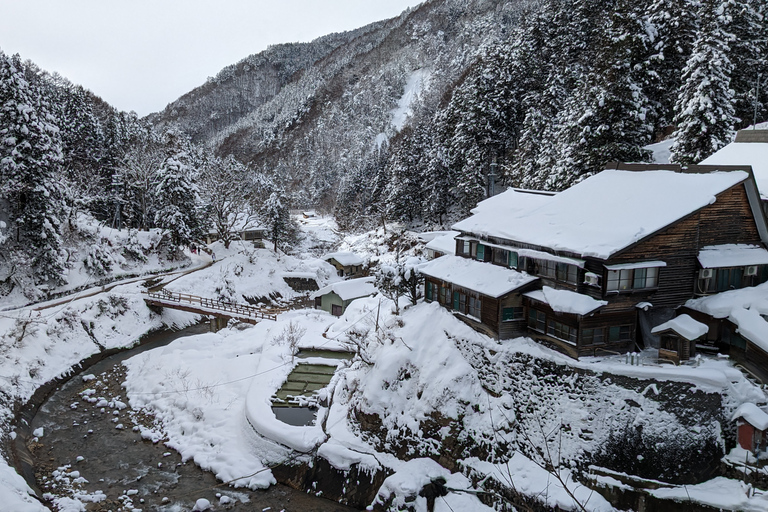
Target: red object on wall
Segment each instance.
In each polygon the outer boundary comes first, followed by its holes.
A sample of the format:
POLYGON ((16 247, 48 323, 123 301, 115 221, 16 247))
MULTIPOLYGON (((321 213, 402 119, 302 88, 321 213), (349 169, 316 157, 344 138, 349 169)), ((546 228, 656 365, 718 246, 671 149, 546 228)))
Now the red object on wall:
POLYGON ((738 425, 737 432, 737 439, 740 447, 753 453, 755 447, 754 444, 755 432, 755 428, 750 424, 746 422, 740 421, 738 425))

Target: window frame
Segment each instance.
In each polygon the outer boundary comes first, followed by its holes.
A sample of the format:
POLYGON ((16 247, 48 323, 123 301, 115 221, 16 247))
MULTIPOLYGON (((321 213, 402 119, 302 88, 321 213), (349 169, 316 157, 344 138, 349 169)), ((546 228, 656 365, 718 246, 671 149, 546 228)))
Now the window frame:
POLYGON ((659 267, 642 267, 616 270, 606 269, 605 281, 605 292, 610 294, 629 293, 645 291, 658 289, 658 282, 660 273, 659 267))

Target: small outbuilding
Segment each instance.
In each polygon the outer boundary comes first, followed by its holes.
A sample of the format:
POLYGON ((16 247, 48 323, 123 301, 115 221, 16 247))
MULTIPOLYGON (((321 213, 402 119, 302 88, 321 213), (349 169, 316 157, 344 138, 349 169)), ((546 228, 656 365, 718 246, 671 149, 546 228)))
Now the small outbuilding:
POLYGON ((313 293, 311 296, 314 300, 315 309, 321 309, 330 313, 336 316, 341 316, 352 301, 356 299, 373 295, 377 292, 373 277, 367 277, 337 282, 327 286, 313 293))
POLYGON ((446 234, 436 236, 426 244, 427 258, 430 260, 446 255, 454 256, 456 251, 456 242, 455 237, 460 233, 456 232, 450 232, 446 234))
POLYGON ((362 272, 364 261, 361 257, 351 252, 334 252, 324 256, 323 259, 335 267, 339 276, 342 277, 357 276, 361 274, 362 272))
POLYGON ((735 412, 732 419, 737 422, 737 442, 740 447, 756 455, 760 452, 766 451, 768 438, 765 431, 768 431, 768 414, 753 403, 744 403, 735 412))
POLYGON ((660 340, 659 357, 663 359, 671 360, 677 364, 681 361, 687 360, 695 354, 696 341, 700 340, 705 336, 709 329, 707 325, 696 320, 686 314, 682 314, 653 328, 650 333, 660 335, 660 340))

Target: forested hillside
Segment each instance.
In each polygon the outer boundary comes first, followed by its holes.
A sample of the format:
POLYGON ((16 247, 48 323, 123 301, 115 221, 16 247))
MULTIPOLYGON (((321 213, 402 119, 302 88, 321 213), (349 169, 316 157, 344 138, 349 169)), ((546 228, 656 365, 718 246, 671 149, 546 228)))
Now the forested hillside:
POLYGON ((221 232, 251 216, 267 224, 278 244, 291 232, 287 209, 314 207, 334 214, 342 229, 362 229, 391 219, 442 226, 463 215, 496 185, 561 190, 597 171, 609 160, 642 161, 651 158, 643 145, 673 135, 672 159, 682 163, 698 162, 728 142, 735 129, 768 117, 768 86, 755 98, 757 73, 768 76, 768 3, 758 0, 431 0, 392 19, 306 43, 277 45, 237 63, 158 113, 143 119, 115 110, 90 92, 15 56, 0 57, 0 296, 20 289, 28 297, 63 284, 79 259, 93 275, 103 275, 115 261, 82 228, 81 215, 121 230, 159 230, 162 242, 152 249, 170 261, 181 257, 180 249, 214 225, 221 232))
POLYGON ((279 186, 231 158, 220 159, 193 144, 186 135, 174 129, 159 131, 134 115, 115 110, 90 92, 58 75, 51 75, 17 55, 9 57, 0 51, 0 300, 13 293, 34 300, 70 283, 72 276, 82 270, 96 280, 121 267, 141 267, 150 256, 166 263, 183 258, 181 248, 196 240, 212 225, 225 233, 233 223, 242 223, 245 217, 260 217, 280 239, 286 229, 287 203, 279 186), (93 228, 96 223, 121 231, 110 240, 93 228), (156 236, 138 236, 139 231, 155 230, 156 236))
MULTIPOLYGON (((343 34, 313 50, 281 48, 285 58, 267 51, 224 71, 222 78, 195 91, 195 103, 184 97, 153 119, 164 125, 175 122, 222 155, 232 155, 282 182, 296 205, 332 209, 344 227, 363 227, 386 218, 439 224, 466 211, 487 195, 492 166, 497 184, 562 190, 612 160, 643 161, 651 156, 641 147, 673 133, 678 141, 673 150, 675 160, 686 163, 699 161, 729 141, 734 129, 753 122, 756 73, 768 74, 766 4, 758 0, 607 0, 431 0, 391 20, 360 29, 331 50, 343 34), (208 112, 202 99, 207 93, 221 102, 239 89, 231 73, 250 83, 266 83, 272 68, 247 62, 288 62, 295 71, 267 102, 255 101, 220 123, 222 109, 217 106, 205 128, 197 126, 208 112), (307 52, 319 58, 310 66, 307 52)), ((757 121, 767 118, 768 91, 763 87, 757 102, 757 121)))

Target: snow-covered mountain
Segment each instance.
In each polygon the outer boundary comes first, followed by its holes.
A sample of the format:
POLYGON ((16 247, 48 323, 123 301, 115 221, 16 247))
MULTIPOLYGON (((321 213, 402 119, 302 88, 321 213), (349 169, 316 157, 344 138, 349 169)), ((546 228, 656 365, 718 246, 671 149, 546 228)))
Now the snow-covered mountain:
MULTIPOLYGON (((371 225, 385 218, 441 224, 466 212, 489 193, 492 162, 500 185, 562 189, 601 169, 610 160, 634 161, 651 159, 643 147, 678 129, 683 136, 675 150, 677 161, 688 163, 702 158, 727 142, 731 130, 743 126, 754 110, 754 74, 768 65, 759 56, 765 54, 766 6, 757 0, 720 1, 652 0, 631 3, 621 0, 430 0, 393 18, 342 34, 333 34, 309 43, 276 46, 223 70, 218 76, 149 118, 159 127, 175 124, 222 155, 231 155, 261 172, 278 176, 296 206, 315 206, 335 213, 342 227, 371 225)), ((760 120, 767 116, 768 95, 763 88, 757 104, 760 120)))

